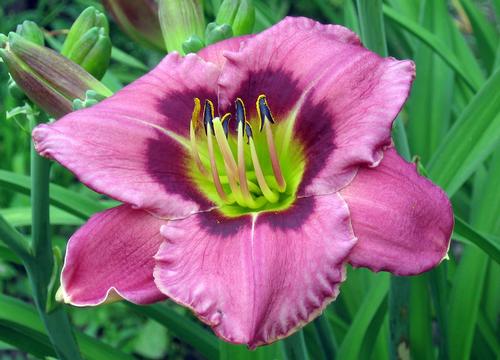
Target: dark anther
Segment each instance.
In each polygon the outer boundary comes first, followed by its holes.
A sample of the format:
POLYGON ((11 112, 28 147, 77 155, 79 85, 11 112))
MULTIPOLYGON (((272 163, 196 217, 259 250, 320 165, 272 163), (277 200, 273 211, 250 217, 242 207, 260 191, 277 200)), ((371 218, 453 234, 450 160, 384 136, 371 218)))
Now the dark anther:
POLYGON ((238 127, 240 123, 246 123, 246 112, 244 104, 241 98, 237 98, 236 102, 235 100, 236 114, 236 126, 238 127))
POLYGON ((254 137, 253 136, 253 134, 251 126, 248 122, 245 122, 245 130, 248 140, 247 144, 248 143, 249 143, 250 138, 254 137))
POLYGON ((258 97, 257 104, 257 108, 260 121, 260 127, 259 129, 261 132, 264 126, 264 122, 266 118, 272 123, 274 124, 275 122, 268 105, 267 102, 265 95, 261 95, 258 97))
POLYGON ((222 125, 226 138, 228 137, 229 129, 229 123, 231 118, 231 114, 229 113, 228 113, 224 115, 221 120, 222 125))
POLYGON ((207 134, 207 124, 211 124, 210 125, 212 131, 212 134, 215 134, 214 125, 213 127, 214 108, 213 103, 209 100, 205 100, 204 109, 203 121, 205 130, 205 134, 207 134))

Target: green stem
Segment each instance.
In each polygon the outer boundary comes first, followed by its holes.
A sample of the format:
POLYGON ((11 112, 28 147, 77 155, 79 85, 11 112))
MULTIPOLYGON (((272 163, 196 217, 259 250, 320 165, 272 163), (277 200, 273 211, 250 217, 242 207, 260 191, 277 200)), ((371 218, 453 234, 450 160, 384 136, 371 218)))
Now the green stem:
POLYGON ((306 347, 302 329, 294 334, 284 339, 282 343, 285 357, 286 360, 308 360, 309 358, 307 353, 307 349, 306 347))
MULTIPOLYGON (((397 359, 400 345, 409 347, 409 319, 408 315, 409 305, 410 280, 393 276, 391 278, 389 298, 389 317, 390 339, 389 355, 391 359, 397 359)), ((357 0, 357 5, 362 39, 364 43, 368 48, 382 56, 388 55, 383 18, 382 5, 382 0, 357 0)), ((404 125, 399 117, 394 122, 393 137, 396 148, 400 154, 408 161, 411 155, 405 130, 404 125)))
MULTIPOLYGON (((73 334, 72 328, 67 315, 62 307, 58 307, 50 313, 47 308, 50 281, 54 267, 54 263, 50 231, 49 204, 49 183, 50 161, 38 155, 32 145, 31 154, 31 181, 32 189, 31 193, 32 211, 32 249, 33 255, 31 260, 24 263, 32 286, 34 302, 45 326, 50 339, 59 358, 75 360, 81 359, 81 355, 73 334)), ((34 128, 45 116, 38 116, 31 115, 30 119, 34 128)))

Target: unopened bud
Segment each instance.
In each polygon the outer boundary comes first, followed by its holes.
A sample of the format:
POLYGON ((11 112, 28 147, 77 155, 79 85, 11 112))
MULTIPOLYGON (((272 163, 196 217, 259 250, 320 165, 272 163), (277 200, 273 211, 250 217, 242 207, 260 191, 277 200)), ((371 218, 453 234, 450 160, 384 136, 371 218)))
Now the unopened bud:
POLYGON ((50 49, 35 44, 14 33, 10 32, 7 41, 0 39, 0 55, 5 63, 13 79, 29 98, 52 116, 59 117, 72 111, 72 101, 77 98, 84 100, 86 91, 90 89, 103 96, 113 95, 111 91, 81 67, 50 49))
POLYGON ((255 21, 255 10, 252 0, 224 0, 219 8, 216 19, 216 24, 227 24, 231 25, 234 36, 238 36, 251 33, 253 29, 255 21))
POLYGON ((112 45, 109 37, 106 33, 104 28, 95 27, 88 30, 75 44, 75 45, 67 56, 71 60, 81 66, 92 75, 98 79, 101 79, 104 75, 109 65, 111 54, 112 45))
POLYGON ((182 45, 182 47, 185 54, 191 53, 195 53, 202 49, 205 45, 203 41, 200 37, 196 35, 191 35, 182 45))
POLYGON ((206 46, 229 38, 233 36, 232 29, 230 25, 226 24, 219 25, 214 22, 208 24, 205 32, 205 36, 206 46))
POLYGON ((81 13, 72 26, 64 43, 61 54, 83 67, 87 71, 98 79, 102 78, 106 71, 111 57, 111 50, 112 46, 109 36, 109 26, 105 15, 91 6, 81 13))
POLYGON ((177 51, 184 54, 182 44, 190 37, 195 35, 201 38, 204 36, 205 22, 201 0, 159 0, 159 15, 161 28, 168 52, 177 51))
POLYGON ((61 51, 61 54, 67 57, 76 47, 83 36, 90 30, 95 27, 99 28, 103 28, 106 35, 109 33, 109 25, 107 20, 104 14, 93 7, 88 7, 82 12, 72 25, 70 30, 66 38, 61 51))
POLYGON ((155 0, 101 0, 107 10, 125 33, 132 39, 140 44, 160 50, 165 51, 165 46, 158 16, 158 6, 155 0))
POLYGON ((44 47, 44 35, 42 31, 35 22, 27 20, 17 26, 16 33, 18 34, 27 40, 44 47))

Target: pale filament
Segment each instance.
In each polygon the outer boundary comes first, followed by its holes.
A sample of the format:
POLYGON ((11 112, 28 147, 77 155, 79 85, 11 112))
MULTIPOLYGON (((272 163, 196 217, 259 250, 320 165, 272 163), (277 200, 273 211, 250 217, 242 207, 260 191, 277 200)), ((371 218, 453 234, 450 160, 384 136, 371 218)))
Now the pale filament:
MULTIPOLYGON (((228 175, 228 181, 232 192, 234 193, 236 201, 243 206, 247 205, 244 201, 243 197, 236 181, 237 170, 237 166, 233 156, 228 142, 225 136, 224 130, 221 122, 219 118, 214 118, 213 122, 215 133, 216 140, 224 160, 224 164, 228 175)), ((209 125, 208 128, 212 128, 209 125)))
POLYGON ((286 182, 282 174, 282 173, 274 142, 271 126, 269 121, 265 121, 264 126, 264 130, 266 134, 266 138, 270 156, 274 175, 279 188, 279 192, 284 192, 286 188, 286 182))
POLYGON ((251 154, 251 156, 257 180, 260 187, 264 196, 269 202, 273 203, 277 202, 279 198, 278 195, 273 192, 269 187, 266 181, 259 161, 254 142, 252 137, 249 137, 249 143, 251 154))
POLYGON ((216 190, 220 198, 226 203, 230 203, 229 199, 223 188, 221 183, 216 165, 214 147, 213 148, 212 130, 211 126, 206 126, 207 134, 207 140, 209 153, 210 163, 211 170, 212 176, 216 190))

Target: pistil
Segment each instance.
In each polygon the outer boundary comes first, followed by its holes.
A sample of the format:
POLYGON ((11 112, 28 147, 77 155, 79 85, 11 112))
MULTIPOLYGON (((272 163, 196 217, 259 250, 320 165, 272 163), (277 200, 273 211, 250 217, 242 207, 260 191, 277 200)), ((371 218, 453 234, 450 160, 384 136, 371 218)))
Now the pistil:
POLYGON ((286 182, 283 176, 280 165, 279 160, 276 149, 272 132, 271 125, 275 123, 274 119, 272 115, 266 99, 265 95, 260 95, 257 100, 257 104, 256 105, 258 114, 260 121, 260 131, 264 130, 265 131, 268 148, 272 165, 273 172, 280 192, 284 192, 286 189, 286 182))

